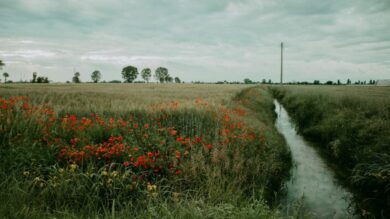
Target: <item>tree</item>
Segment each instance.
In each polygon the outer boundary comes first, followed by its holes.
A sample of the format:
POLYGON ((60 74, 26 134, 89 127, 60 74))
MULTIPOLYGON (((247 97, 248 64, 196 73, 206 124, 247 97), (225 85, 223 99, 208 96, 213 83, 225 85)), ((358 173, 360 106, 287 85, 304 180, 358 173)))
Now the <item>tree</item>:
POLYGON ((245 78, 244 81, 245 84, 252 84, 253 83, 252 80, 248 79, 250 78, 245 78))
POLYGON ((158 67, 155 71, 155 75, 153 76, 157 79, 156 80, 160 81, 160 83, 164 83, 165 79, 167 79, 169 76, 168 69, 164 67, 158 67))
POLYGON ((179 77, 175 77, 174 79, 175 83, 181 83, 181 81, 179 77))
POLYGON ((146 68, 141 71, 141 76, 147 84, 148 82, 149 84, 149 81, 152 75, 151 69, 150 68, 146 68))
POLYGON ((98 83, 100 81, 101 77, 101 72, 97 70, 96 69, 93 73, 92 71, 91 78, 92 79, 94 83, 98 83))
POLYGON ((73 77, 72 80, 73 83, 81 83, 81 82, 79 78, 80 77, 80 73, 78 72, 76 72, 73 77))
POLYGON ((4 72, 3 75, 4 79, 4 83, 6 83, 6 80, 8 76, 9 78, 9 74, 6 72, 4 72))
POLYGON ((348 78, 346 84, 349 85, 351 84, 351 80, 349 79, 348 78))
POLYGON ((341 84, 340 80, 337 80, 337 85, 341 85, 341 84))
POLYGON ((0 70, 2 70, 2 67, 6 65, 5 64, 1 59, 0 62, 0 70))
POLYGON ((37 73, 35 72, 33 72, 33 78, 31 82, 34 83, 38 82, 37 81, 37 73))
POLYGON ((164 82, 172 83, 173 82, 173 78, 169 75, 167 75, 164 80, 166 81, 164 82))
POLYGON ((136 67, 132 66, 129 65, 129 66, 123 68, 122 71, 122 78, 126 81, 124 82, 131 83, 137 78, 137 77, 139 73, 138 74, 138 69, 136 67))
POLYGON ((314 80, 313 84, 315 85, 319 85, 320 83, 320 81, 318 80, 314 80))

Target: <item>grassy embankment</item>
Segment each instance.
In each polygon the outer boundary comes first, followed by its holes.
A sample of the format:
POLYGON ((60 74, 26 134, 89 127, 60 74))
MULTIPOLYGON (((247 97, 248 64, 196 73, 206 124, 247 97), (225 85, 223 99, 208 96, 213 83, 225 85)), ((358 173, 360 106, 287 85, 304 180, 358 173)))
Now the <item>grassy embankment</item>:
POLYGON ((44 86, 24 85, 13 85, 0 87, 0 158, 0 195, 1 199, 0 214, 1 218, 46 218, 50 217, 69 218, 127 218, 131 217, 144 218, 157 217, 174 218, 278 218, 278 213, 268 205, 289 170, 290 164, 289 153, 284 141, 273 126, 274 116, 272 99, 268 93, 260 88, 243 89, 243 86, 189 85, 107 85, 48 85, 44 86))
POLYGON ((390 199, 390 87, 320 86, 285 86, 272 88, 274 96, 283 104, 295 121, 299 132, 312 141, 319 143, 321 150, 337 168, 339 174, 344 180, 357 194, 360 212, 363 216, 378 216, 385 215, 389 218, 390 199))

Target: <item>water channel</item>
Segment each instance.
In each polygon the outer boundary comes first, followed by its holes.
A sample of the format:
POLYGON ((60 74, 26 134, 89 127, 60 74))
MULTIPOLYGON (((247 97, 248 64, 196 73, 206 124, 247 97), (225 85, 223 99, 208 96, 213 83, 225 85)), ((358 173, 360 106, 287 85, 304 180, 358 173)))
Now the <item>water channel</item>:
POLYGON ((350 205, 352 195, 340 185, 338 184, 333 172, 326 164, 324 160, 319 155, 317 151, 297 133, 292 122, 283 106, 275 100, 276 112, 278 116, 275 124, 279 132, 284 136, 287 143, 291 150, 293 165, 291 172, 291 177, 286 185, 287 193, 283 204, 286 206, 283 210, 284 214, 290 216, 295 215, 304 216, 306 218, 354 218, 350 205))

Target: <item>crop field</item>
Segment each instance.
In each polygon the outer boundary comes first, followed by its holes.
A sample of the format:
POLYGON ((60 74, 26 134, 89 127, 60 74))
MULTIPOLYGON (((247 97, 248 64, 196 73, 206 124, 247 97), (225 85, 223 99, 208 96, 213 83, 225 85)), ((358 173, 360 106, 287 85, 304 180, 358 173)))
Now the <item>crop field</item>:
POLYGON ((390 99, 390 87, 362 86, 273 86, 272 91, 273 95, 284 105, 296 124, 298 131, 308 139, 318 144, 320 149, 345 183, 355 194, 360 215, 367 217, 389 217, 390 201, 390 99))
POLYGON ((275 117, 273 100, 266 87, 249 87, 242 85, 209 85, 113 84, 53 85, 40 86, 15 84, 0 86, 0 158, 0 195, 2 199, 0 214, 1 218, 152 218, 156 217, 171 218, 227 218, 276 218, 280 216, 273 205, 275 197, 290 169, 290 155, 284 140, 273 126, 275 117))

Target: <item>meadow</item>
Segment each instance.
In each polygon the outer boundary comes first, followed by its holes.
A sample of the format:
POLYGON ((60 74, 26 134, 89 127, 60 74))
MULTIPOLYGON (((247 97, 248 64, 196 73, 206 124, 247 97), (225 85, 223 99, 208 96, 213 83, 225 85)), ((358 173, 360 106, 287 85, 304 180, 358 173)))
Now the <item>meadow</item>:
POLYGON ((28 85, 15 84, 0 86, 0 176, 1 218, 8 218, 178 218, 279 218, 276 197, 291 166, 290 153, 283 138, 274 127, 275 114, 273 100, 266 87, 249 87, 240 85, 136 84, 28 85))
POLYGON ((285 107, 296 124, 298 131, 308 139, 317 144, 320 151, 327 159, 343 182, 354 192, 360 216, 368 217, 385 218, 389 217, 390 201, 390 97, 390 87, 363 86, 275 86, 271 89, 273 94, 285 107))

